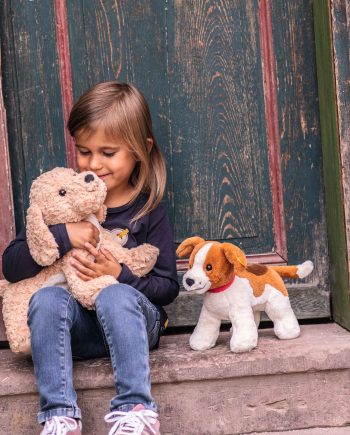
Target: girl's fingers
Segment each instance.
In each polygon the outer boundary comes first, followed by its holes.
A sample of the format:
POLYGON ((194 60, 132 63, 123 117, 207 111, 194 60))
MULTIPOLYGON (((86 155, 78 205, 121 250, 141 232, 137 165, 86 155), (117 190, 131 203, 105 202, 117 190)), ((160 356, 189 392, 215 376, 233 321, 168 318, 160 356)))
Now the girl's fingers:
POLYGON ((90 281, 91 279, 92 278, 85 275, 77 270, 76 273, 77 276, 84 281, 90 281))
POLYGON ((88 251, 90 253, 98 260, 101 258, 101 254, 99 250, 94 247, 93 245, 88 242, 86 242, 85 245, 85 247, 88 251))
POLYGON ((92 263, 88 261, 81 262, 74 260, 72 260, 71 263, 77 271, 78 271, 90 278, 94 278, 97 276, 95 272, 92 267, 88 267, 91 265, 91 266, 95 266, 95 263, 92 263))
POLYGON ((101 248, 101 251, 107 259, 114 262, 118 262, 114 256, 113 256, 109 250, 105 248, 101 248))
POLYGON ((78 253, 73 252, 72 257, 74 258, 73 263, 74 265, 74 261, 77 263, 79 263, 90 269, 92 269, 94 270, 96 265, 95 263, 85 256, 78 253))
POLYGON ((99 263, 106 259, 106 255, 105 257, 102 247, 101 249, 97 249, 87 242, 85 245, 86 249, 95 257, 96 261, 96 263, 99 263))

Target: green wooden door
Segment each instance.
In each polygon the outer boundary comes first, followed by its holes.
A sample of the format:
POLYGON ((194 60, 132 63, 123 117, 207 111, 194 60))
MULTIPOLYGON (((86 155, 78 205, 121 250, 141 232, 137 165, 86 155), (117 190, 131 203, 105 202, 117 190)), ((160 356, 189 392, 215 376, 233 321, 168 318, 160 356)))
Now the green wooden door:
MULTIPOLYGON (((312 7, 311 0, 294 0, 275 2, 268 0, 195 0, 139 1, 83 0, 43 2, 37 1, 3 0, 2 12, 3 77, 7 109, 17 229, 22 226, 30 181, 42 171, 72 161, 72 145, 64 129, 64 123, 73 100, 96 82, 113 79, 132 82, 142 90, 150 104, 156 136, 168 162, 168 185, 166 199, 174 230, 175 243, 196 234, 208 239, 232 242, 239 245, 256 261, 298 263, 311 258, 315 263, 315 272, 307 283, 293 284, 290 289, 293 304, 299 317, 329 317, 328 260, 321 168, 321 152, 312 7)), ((174 324, 194 324, 200 302, 183 293, 169 310, 174 324)), ((179 261, 179 270, 187 266, 179 261)))

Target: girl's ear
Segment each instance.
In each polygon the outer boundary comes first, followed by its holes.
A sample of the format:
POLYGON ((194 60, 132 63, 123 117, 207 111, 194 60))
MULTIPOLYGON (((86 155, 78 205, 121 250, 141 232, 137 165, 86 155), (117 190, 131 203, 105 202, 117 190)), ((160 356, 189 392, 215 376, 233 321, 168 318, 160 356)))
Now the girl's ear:
POLYGON ((147 149, 149 154, 151 152, 154 142, 152 138, 147 138, 146 141, 147 149))
POLYGON ((197 245, 205 242, 205 240, 199 237, 195 236, 184 240, 178 247, 176 251, 177 256, 180 258, 187 257, 191 254, 195 247, 197 245))
POLYGON ((246 257, 244 253, 241 249, 234 245, 230 243, 224 243, 223 242, 222 247, 224 254, 228 261, 232 264, 237 268, 246 268, 247 266, 247 261, 246 257))
POLYGON ((45 223, 39 206, 35 205, 31 205, 28 209, 27 214, 27 224, 26 229, 27 241, 31 255, 38 265, 45 266, 51 265, 55 260, 59 258, 59 252, 57 244, 53 235, 45 223))

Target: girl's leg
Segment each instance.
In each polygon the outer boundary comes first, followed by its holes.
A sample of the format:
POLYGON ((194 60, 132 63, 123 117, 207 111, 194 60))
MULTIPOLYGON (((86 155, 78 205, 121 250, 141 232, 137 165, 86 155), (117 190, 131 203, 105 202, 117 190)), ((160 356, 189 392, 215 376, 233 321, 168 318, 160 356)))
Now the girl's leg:
POLYGON ((151 395, 151 389, 149 359, 149 350, 157 343, 160 325, 159 311, 145 296, 132 287, 124 284, 115 284, 102 290, 96 299, 96 308, 97 316, 103 328, 109 347, 117 393, 111 402, 111 411, 130 411, 135 405, 140 404, 156 412, 156 405, 151 395))
POLYGON ((34 369, 40 397, 40 411, 37 422, 41 423, 55 416, 64 416, 81 419, 81 412, 77 404, 77 396, 73 387, 72 370, 72 352, 71 339, 77 353, 83 356, 107 356, 106 348, 98 324, 89 311, 83 308, 65 289, 58 287, 47 287, 41 289, 33 295, 29 303, 28 318, 28 323, 31 333, 31 344, 34 369))

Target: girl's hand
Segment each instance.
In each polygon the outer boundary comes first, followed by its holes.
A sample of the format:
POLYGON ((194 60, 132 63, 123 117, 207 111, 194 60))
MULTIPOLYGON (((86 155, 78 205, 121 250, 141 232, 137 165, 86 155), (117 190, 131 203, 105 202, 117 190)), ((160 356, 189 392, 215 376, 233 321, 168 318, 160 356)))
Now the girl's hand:
POLYGON ((85 249, 85 243, 90 243, 94 247, 96 247, 99 241, 99 232, 97 228, 90 222, 79 222, 77 223, 70 223, 66 224, 67 231, 70 242, 73 248, 85 249))
POLYGON ((84 248, 91 254, 95 257, 95 262, 94 262, 82 257, 79 253, 73 253, 72 256, 74 257, 71 261, 72 266, 76 269, 76 273, 82 280, 87 281, 98 277, 104 275, 110 275, 118 278, 121 272, 122 268, 120 264, 114 257, 107 249, 102 248, 98 250, 93 246, 89 243, 85 243, 84 248))

